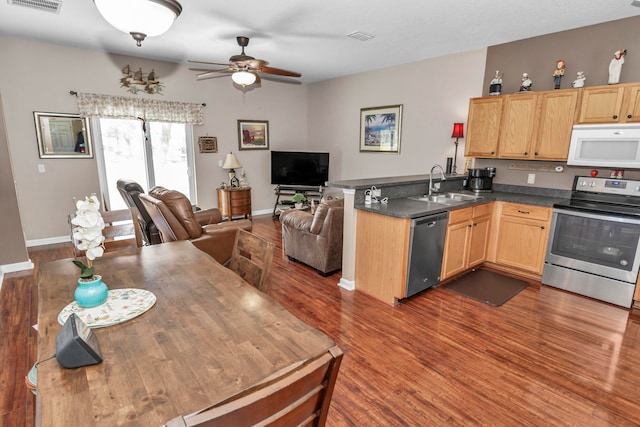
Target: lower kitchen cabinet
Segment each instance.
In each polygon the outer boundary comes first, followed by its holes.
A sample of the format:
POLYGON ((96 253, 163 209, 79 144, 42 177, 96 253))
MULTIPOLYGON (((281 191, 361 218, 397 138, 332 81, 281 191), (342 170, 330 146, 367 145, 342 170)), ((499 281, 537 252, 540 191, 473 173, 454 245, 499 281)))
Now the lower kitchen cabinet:
POLYGON ((441 278, 443 280, 476 266, 484 262, 487 254, 487 246, 493 207, 493 203, 479 205, 450 211, 449 222, 447 228, 441 278))
POLYGON ((407 267, 408 263, 408 251, 410 243, 410 233, 411 219, 397 218, 359 210, 357 214, 356 239, 356 253, 355 278, 357 289, 389 304, 393 304, 406 296, 407 267))
POLYGON ((509 267, 525 272, 541 275, 543 269, 552 209, 547 207, 502 202, 501 211, 498 223, 497 238, 495 252, 495 263, 502 266, 509 267))

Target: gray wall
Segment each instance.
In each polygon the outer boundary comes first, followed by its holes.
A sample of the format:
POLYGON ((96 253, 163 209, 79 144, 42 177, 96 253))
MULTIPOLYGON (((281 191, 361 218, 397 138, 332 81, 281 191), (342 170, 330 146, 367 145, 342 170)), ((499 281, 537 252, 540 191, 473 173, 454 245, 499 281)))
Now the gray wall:
MULTIPOLYGON (((488 95, 489 84, 496 70, 503 72, 503 94, 515 93, 519 90, 521 74, 526 71, 533 80, 533 91, 553 90, 553 73, 557 59, 564 59, 567 63, 565 76, 562 81, 561 88, 569 88, 575 77, 577 71, 584 71, 587 78, 584 86, 593 86, 606 85, 608 80, 608 67, 615 51, 622 49, 628 49, 621 75, 621 84, 640 81, 640 50, 638 46, 638 30, 640 26, 640 16, 614 21, 489 47, 487 53, 482 95, 488 95)), ((509 168, 512 163, 522 163, 511 160, 475 159, 474 167, 497 167, 497 174, 493 182, 509 184, 527 185, 528 174, 535 173, 535 183, 531 186, 566 189, 570 189, 575 175, 588 175, 592 168, 566 167, 562 173, 549 172, 525 171, 509 168)), ((640 170, 626 170, 625 177, 640 180, 640 170)), ((599 176, 609 176, 611 169, 599 168, 599 176)), ((540 163, 531 161, 526 163, 533 165, 540 163)))

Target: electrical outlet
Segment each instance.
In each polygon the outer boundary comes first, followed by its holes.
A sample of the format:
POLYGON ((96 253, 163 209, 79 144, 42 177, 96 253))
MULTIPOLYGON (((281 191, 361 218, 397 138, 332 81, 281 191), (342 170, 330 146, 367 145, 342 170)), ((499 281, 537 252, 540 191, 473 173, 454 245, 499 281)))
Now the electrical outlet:
POLYGON ((377 198, 381 197, 381 189, 373 189, 372 192, 372 197, 379 197, 377 198))
POLYGON ((535 177, 536 175, 532 173, 530 173, 529 175, 528 173, 527 183, 530 184, 535 184, 535 177))

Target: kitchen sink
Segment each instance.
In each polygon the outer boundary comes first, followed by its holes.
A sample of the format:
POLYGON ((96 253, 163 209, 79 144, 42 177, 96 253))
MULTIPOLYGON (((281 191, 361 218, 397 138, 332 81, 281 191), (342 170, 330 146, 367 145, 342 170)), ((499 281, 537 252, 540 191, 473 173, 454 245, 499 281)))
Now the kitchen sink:
POLYGON ((483 198, 480 196, 470 194, 450 192, 448 193, 438 193, 430 195, 419 196, 413 197, 408 197, 412 200, 416 200, 426 202, 432 202, 447 205, 455 205, 469 201, 474 201, 483 198))

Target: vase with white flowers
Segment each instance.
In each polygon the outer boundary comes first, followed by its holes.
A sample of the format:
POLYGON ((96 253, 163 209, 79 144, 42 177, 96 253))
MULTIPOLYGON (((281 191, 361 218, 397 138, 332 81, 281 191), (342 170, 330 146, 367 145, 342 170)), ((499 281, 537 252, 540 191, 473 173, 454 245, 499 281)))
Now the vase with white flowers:
POLYGON ((104 254, 104 237, 102 233, 105 224, 99 210, 100 202, 94 194, 76 203, 77 212, 71 222, 73 226, 73 238, 77 249, 85 252, 86 264, 79 260, 72 261, 81 270, 77 288, 74 293, 74 298, 79 307, 88 308, 98 306, 106 301, 108 294, 108 289, 101 276, 94 274, 93 261, 104 254))

